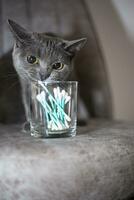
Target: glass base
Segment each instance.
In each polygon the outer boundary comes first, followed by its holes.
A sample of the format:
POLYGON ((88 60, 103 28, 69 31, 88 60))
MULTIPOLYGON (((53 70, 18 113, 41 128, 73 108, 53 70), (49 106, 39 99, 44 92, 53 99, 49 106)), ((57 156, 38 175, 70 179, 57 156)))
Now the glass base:
POLYGON ((39 124, 35 123, 30 123, 31 136, 38 138, 57 138, 70 137, 74 137, 76 134, 76 128, 71 128, 69 129, 56 131, 46 130, 44 126, 38 123, 39 124))
POLYGON ((47 138, 59 138, 70 137, 74 137, 76 134, 76 129, 67 129, 65 130, 64 130, 60 131, 62 130, 57 131, 53 132, 55 131, 51 131, 47 130, 44 137, 47 138))
POLYGON ((40 138, 44 137, 44 132, 45 130, 43 125, 38 123, 31 123, 30 121, 30 130, 31 136, 38 138, 40 138))

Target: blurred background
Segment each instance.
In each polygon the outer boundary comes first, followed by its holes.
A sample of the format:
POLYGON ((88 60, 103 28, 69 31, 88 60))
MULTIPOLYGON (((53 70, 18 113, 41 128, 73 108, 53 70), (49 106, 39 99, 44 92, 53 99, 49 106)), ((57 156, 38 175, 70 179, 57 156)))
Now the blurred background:
MULTIPOLYGON (((134 120, 134 95, 133 91, 134 83, 134 19, 134 0, 100 0, 102 1, 94 0, 33 0, 0 0, 0 68, 9 69, 7 65, 11 64, 11 49, 13 45, 13 39, 6 22, 8 18, 14 20, 21 25, 31 31, 40 32, 53 32, 66 39, 76 39, 82 37, 87 37, 88 39, 87 45, 84 48, 78 55, 75 64, 75 68, 80 85, 80 93, 86 107, 91 117, 123 120, 132 121, 134 120)), ((0 83, 1 87, 4 87, 3 81, 0 77, 0 83)), ((12 99, 12 105, 15 106, 14 101, 12 99)), ((17 113, 19 116, 20 109, 17 113)))
POLYGON ((99 39, 105 60, 112 94, 113 106, 114 110, 113 114, 115 119, 134 120, 134 62, 134 11, 133 13, 134 7, 134 0, 113 0, 105 1, 107 0, 96 1, 98 0, 90 1, 87 0, 88 7, 89 7, 99 39))

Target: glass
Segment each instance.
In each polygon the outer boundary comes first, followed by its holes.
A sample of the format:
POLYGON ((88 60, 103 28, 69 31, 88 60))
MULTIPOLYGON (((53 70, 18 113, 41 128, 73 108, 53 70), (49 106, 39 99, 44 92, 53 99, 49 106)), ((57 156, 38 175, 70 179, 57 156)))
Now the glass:
POLYGON ((31 100, 30 106, 31 118, 30 127, 31 131, 31 135, 37 137, 60 137, 75 136, 76 134, 77 112, 77 87, 78 83, 75 81, 63 81, 43 82, 39 81, 37 82, 32 82, 31 85, 31 100))

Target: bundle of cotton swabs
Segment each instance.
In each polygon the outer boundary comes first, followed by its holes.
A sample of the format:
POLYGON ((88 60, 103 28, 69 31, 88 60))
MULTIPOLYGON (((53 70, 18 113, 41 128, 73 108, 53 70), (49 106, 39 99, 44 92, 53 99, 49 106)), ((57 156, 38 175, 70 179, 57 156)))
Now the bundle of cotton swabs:
POLYGON ((37 99, 41 104, 45 110, 45 114, 47 122, 47 125, 49 129, 54 130, 59 130, 68 129, 69 127, 69 123, 71 120, 71 119, 65 112, 65 107, 68 102, 69 104, 70 99, 71 99, 67 92, 63 89, 58 88, 60 87, 53 88, 53 93, 52 95, 48 89, 47 89, 46 85, 45 85, 40 81, 38 81, 39 85, 43 88, 43 91, 35 97, 37 98, 37 99), (47 99, 46 101, 46 97, 47 95, 47 99))

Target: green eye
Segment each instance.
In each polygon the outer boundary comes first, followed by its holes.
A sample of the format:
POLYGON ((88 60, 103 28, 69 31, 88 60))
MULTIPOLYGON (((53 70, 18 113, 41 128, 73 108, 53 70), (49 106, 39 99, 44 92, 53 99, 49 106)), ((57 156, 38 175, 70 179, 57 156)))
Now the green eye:
POLYGON ((28 63, 33 64, 37 64, 38 63, 38 59, 34 56, 30 55, 31 56, 27 56, 27 59, 28 63))
POLYGON ((64 65, 63 63, 56 63, 52 65, 53 67, 53 69, 58 70, 59 70, 63 69, 64 65))

